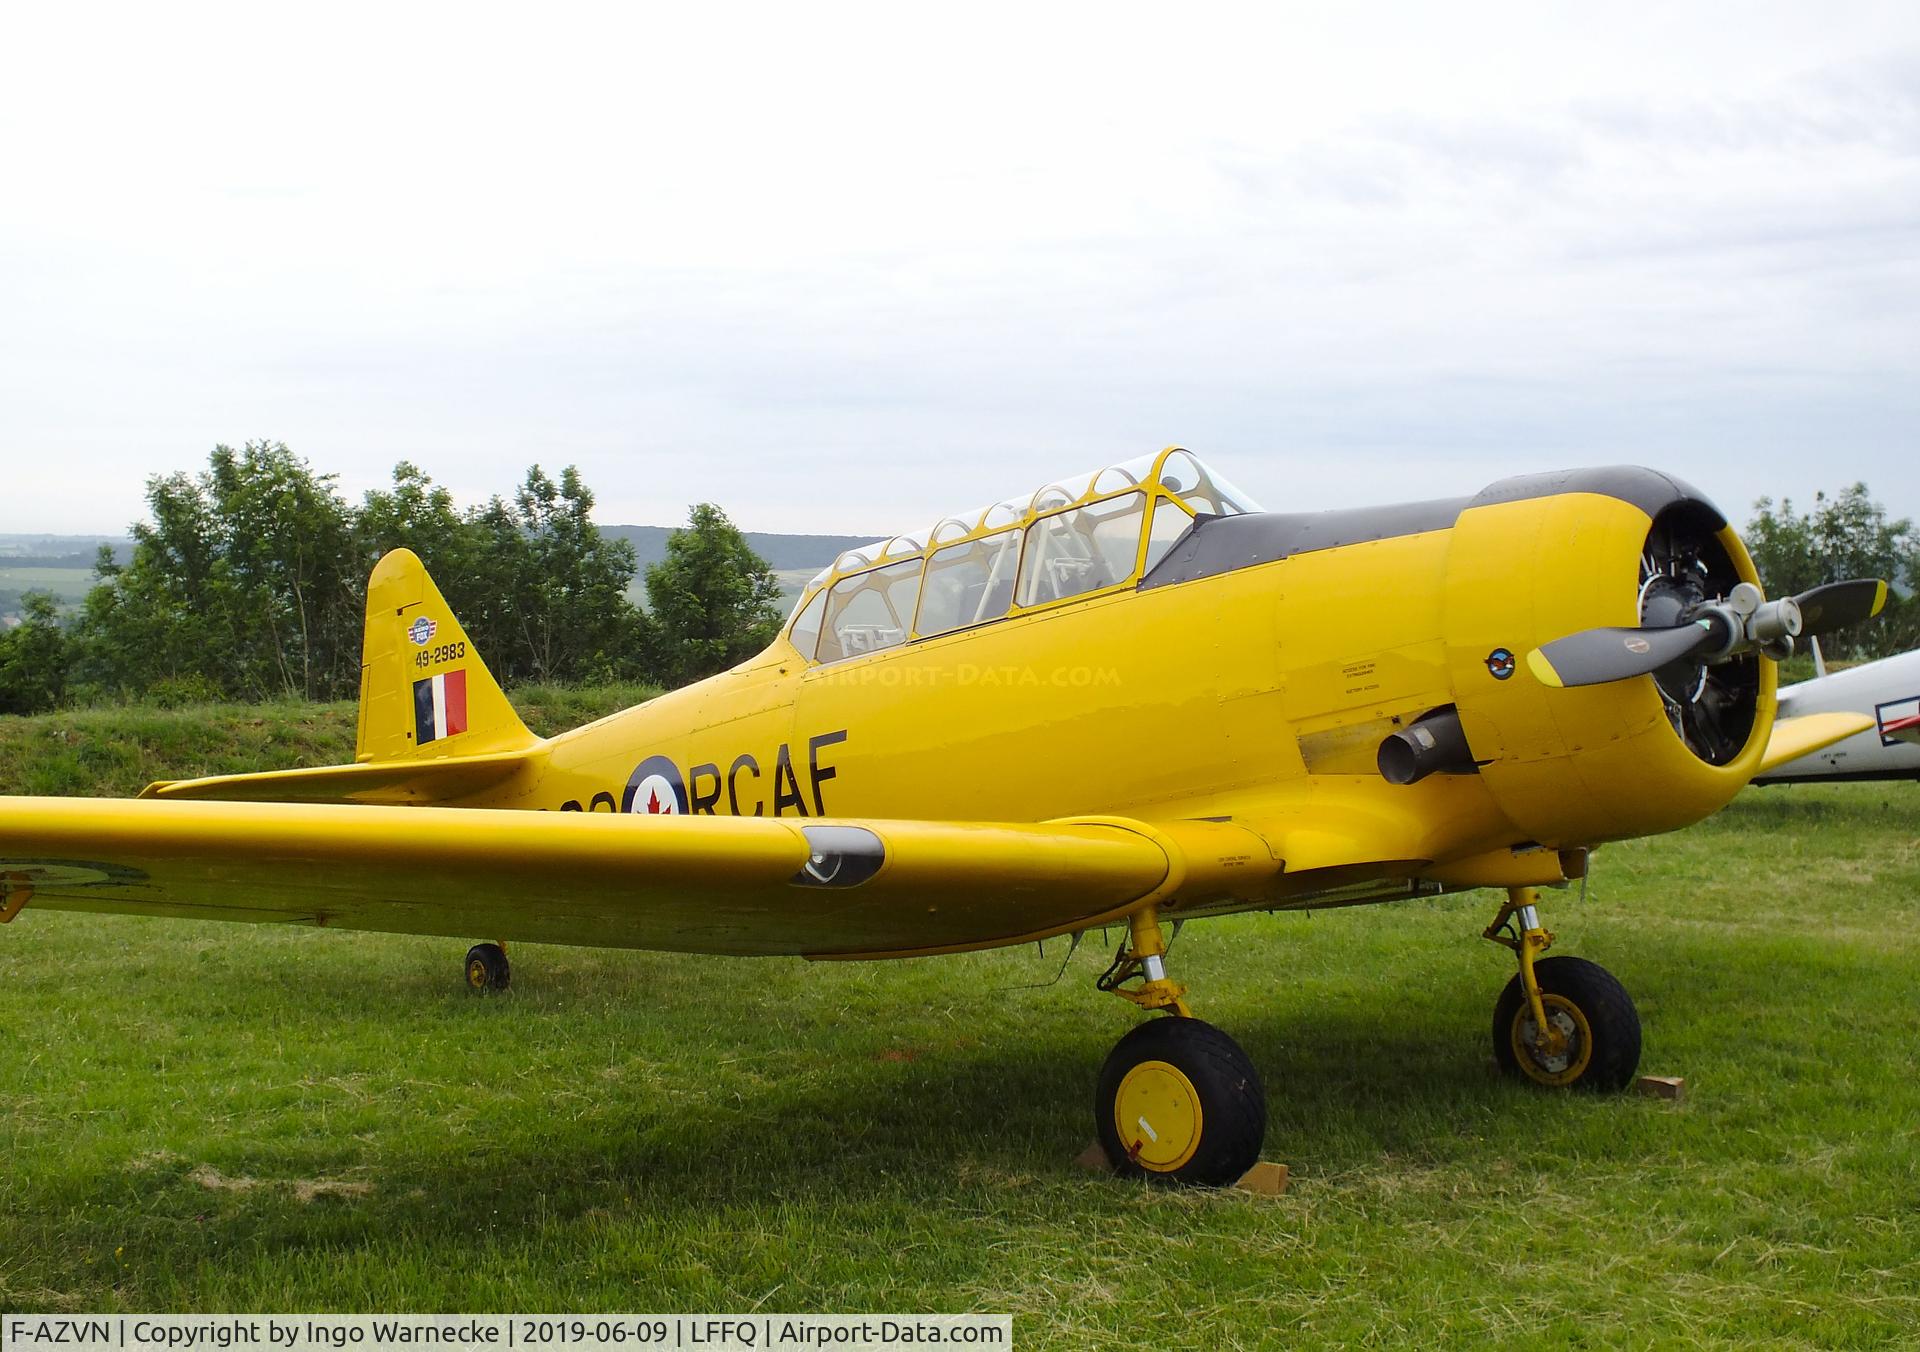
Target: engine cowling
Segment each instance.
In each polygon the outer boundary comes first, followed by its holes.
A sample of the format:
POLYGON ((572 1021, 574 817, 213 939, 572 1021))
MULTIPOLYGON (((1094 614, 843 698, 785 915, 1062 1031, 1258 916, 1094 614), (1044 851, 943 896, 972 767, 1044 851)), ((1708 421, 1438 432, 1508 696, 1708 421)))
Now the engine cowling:
POLYGON ((1681 481, 1651 470, 1616 467, 1498 481, 1474 498, 1456 521, 1449 544, 1443 605, 1447 658, 1461 724, 1486 785, 1509 820, 1541 845, 1562 847, 1654 833, 1687 825, 1721 808, 1748 782, 1764 752, 1775 711, 1775 665, 1752 654, 1707 668, 1693 664, 1641 678, 1561 690, 1540 683, 1522 660, 1530 649, 1575 631, 1606 626, 1637 626, 1676 597, 1723 596, 1738 582, 1759 582, 1746 549, 1713 504, 1681 481))

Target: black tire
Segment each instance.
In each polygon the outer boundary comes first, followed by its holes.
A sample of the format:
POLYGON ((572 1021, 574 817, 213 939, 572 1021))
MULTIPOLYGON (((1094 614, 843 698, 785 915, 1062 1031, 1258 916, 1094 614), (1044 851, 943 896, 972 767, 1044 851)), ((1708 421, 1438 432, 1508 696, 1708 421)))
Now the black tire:
POLYGON ((1099 1140, 1116 1174, 1187 1186, 1222 1187, 1236 1183, 1258 1160, 1266 1128, 1265 1093, 1256 1069, 1238 1044, 1219 1029, 1198 1019, 1164 1016, 1137 1026, 1117 1044, 1101 1068, 1094 1110, 1099 1140), (1150 1123, 1142 1123, 1151 1136, 1123 1141, 1118 1117, 1122 1085, 1128 1085, 1130 1105, 1157 1084, 1182 1099, 1190 1092, 1198 1105, 1197 1119, 1178 1124, 1178 1137, 1153 1134, 1150 1123), (1130 1080, 1130 1075, 1148 1062, 1159 1063, 1130 1080), (1176 1139, 1186 1142, 1186 1150, 1165 1144, 1176 1139))
POLYGON ((507 955, 499 945, 494 943, 481 943, 470 948, 466 962, 466 977, 469 988, 475 992, 504 991, 509 988, 511 973, 507 955))
POLYGON ((1535 963, 1535 974, 1548 1008, 1548 1020, 1571 1025, 1577 1042, 1564 1067, 1515 1045, 1531 1033, 1533 1021, 1518 974, 1512 978, 1496 1002, 1492 1033, 1495 1058, 1503 1073, 1548 1087, 1576 1088, 1596 1092, 1618 1092, 1633 1083, 1641 1055, 1641 1025, 1634 1003, 1620 982, 1602 966, 1576 956, 1548 957, 1535 963), (1591 1042, 1584 1067, 1580 1067, 1578 1041, 1591 1042))

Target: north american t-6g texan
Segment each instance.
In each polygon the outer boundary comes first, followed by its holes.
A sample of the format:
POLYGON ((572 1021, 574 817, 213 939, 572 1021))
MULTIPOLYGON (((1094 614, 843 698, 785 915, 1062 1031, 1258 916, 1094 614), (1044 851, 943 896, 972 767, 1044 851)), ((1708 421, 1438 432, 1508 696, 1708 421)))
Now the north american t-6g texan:
POLYGON ((1124 936, 1098 986, 1155 1013, 1118 1042, 1097 1079, 1097 1132, 1117 1172, 1205 1186, 1232 1182, 1255 1162, 1265 1131, 1265 1095, 1255 1067, 1229 1036, 1194 1016, 1166 956, 1172 923, 1235 912, 1344 906, 1484 888, 1503 894, 1487 935, 1514 950, 1518 971, 1494 1005, 1493 1050, 1507 1072, 1546 1086, 1619 1090, 1636 1072, 1641 1030, 1631 998, 1600 965, 1547 950, 1537 890, 1584 876, 1593 846, 1685 826, 1718 810, 1758 773, 1861 730, 1868 719, 1839 711, 1775 723, 1776 660, 1796 639, 1876 614, 1887 589, 1871 579, 1766 601, 1747 552, 1721 513, 1683 482, 1644 468, 1592 469, 1505 479, 1470 497, 1320 513, 1265 513, 1185 450, 1172 448, 845 554, 812 581, 773 644, 735 669, 546 741, 527 732, 414 554, 388 553, 369 581, 356 764, 154 784, 138 800, 10 799, 0 803, 0 915, 41 907, 475 937, 466 972, 477 989, 507 985, 506 943, 530 941, 720 954, 856 959, 965 952, 1112 927, 1124 936))

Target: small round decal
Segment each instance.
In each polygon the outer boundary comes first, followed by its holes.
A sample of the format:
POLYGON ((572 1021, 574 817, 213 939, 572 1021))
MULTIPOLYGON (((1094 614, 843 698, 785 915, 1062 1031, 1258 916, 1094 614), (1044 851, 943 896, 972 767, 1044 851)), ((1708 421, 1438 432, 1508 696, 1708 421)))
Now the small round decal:
POLYGON ((1628 651, 1637 655, 1645 655, 1650 649, 1650 642, 1642 637, 1630 637, 1625 640, 1625 646, 1628 651))
POLYGON ((1497 647, 1486 657, 1485 663, 1491 675, 1497 680, 1506 680, 1514 674, 1516 665, 1514 655, 1510 650, 1504 647, 1497 647))
POLYGON ((678 766, 666 756, 651 756, 640 763, 633 772, 626 787, 622 807, 623 811, 644 815, 667 815, 684 814, 687 810, 684 782, 678 766))

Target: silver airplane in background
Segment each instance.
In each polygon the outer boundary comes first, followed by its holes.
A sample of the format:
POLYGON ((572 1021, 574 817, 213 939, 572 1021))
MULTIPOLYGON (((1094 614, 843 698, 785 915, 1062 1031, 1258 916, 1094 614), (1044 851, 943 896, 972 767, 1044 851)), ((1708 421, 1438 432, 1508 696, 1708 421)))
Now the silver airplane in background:
POLYGON ((1822 712, 1856 712, 1874 716, 1877 726, 1755 776, 1754 784, 1827 781, 1920 780, 1920 649, 1828 674, 1816 640, 1813 648, 1818 673, 1815 679, 1780 689, 1778 720, 1822 712))

